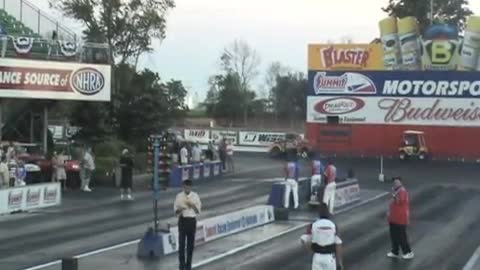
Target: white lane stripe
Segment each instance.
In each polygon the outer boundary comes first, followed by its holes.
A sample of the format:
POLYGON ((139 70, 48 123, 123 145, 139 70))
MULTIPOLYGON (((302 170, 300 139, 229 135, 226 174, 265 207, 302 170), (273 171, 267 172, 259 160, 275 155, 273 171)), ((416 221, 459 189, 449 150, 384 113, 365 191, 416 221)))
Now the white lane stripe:
MULTIPOLYGON (((196 268, 201 267, 213 262, 235 254, 255 246, 259 245, 277 238, 299 229, 308 225, 311 222, 306 222, 287 230, 269 237, 264 239, 247 244, 218 255, 195 264, 191 267, 196 268)), ((348 211, 352 209, 366 204, 373 201, 381 198, 389 194, 387 191, 378 195, 358 203, 340 210, 334 214, 340 214, 348 211)))
MULTIPOLYGON (((254 242, 237 248, 218 255, 206 260, 202 261, 198 263, 193 266, 194 268, 202 266, 212 262, 235 254, 249 248, 269 241, 282 236, 298 229, 304 226, 308 225, 308 223, 304 223, 288 230, 272 236, 265 239, 254 242)), ((74 257, 79 259, 90 256, 109 251, 130 245, 139 243, 141 239, 137 239, 112 246, 100 249, 74 256, 74 257)), ((389 194, 387 191, 378 195, 360 202, 360 203, 342 209, 334 214, 340 214, 344 212, 348 211, 354 208, 361 206, 385 196, 389 194)), ((54 261, 33 267, 22 269, 25 270, 37 270, 45 268, 54 265, 61 264, 61 260, 56 260, 54 261)))
POLYGON ((474 270, 475 265, 480 257, 480 245, 475 251, 471 257, 468 261, 467 263, 463 268, 463 270, 474 270))

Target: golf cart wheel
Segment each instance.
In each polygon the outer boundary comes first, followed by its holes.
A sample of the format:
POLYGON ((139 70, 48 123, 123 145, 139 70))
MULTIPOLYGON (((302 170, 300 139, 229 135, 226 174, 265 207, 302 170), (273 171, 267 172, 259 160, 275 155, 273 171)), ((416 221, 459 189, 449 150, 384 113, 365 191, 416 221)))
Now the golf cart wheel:
POLYGON ((271 149, 269 155, 270 153, 270 157, 275 158, 279 158, 282 154, 281 150, 277 147, 275 147, 271 149))
POLYGON ((402 151, 402 152, 399 153, 399 156, 400 160, 406 160, 407 158, 407 157, 406 153, 402 151))

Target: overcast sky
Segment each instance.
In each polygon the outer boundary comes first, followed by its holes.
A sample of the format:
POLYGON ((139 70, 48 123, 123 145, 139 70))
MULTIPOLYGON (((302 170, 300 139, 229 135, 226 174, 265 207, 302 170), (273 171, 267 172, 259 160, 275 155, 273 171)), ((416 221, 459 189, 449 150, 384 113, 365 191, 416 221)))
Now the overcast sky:
MULTIPOLYGON (((261 68, 262 72, 257 83, 263 82, 264 71, 271 61, 279 61, 295 70, 307 72, 307 43, 322 43, 328 40, 338 41, 345 36, 351 37, 356 43, 367 43, 378 36, 378 21, 387 15, 381 11, 381 7, 385 6, 388 0, 227 0, 176 0, 176 8, 170 12, 168 19, 167 38, 160 44, 156 43, 154 53, 143 56, 140 62, 141 66, 155 70, 166 80, 171 78, 180 79, 191 89, 191 95, 196 91, 202 100, 208 88, 208 77, 218 71, 218 58, 225 45, 236 39, 243 39, 259 52, 262 62, 261 68)), ((480 14, 480 0, 470 0, 470 7, 476 14, 480 14)), ((44 8, 48 8, 47 0, 30 0, 44 8)))

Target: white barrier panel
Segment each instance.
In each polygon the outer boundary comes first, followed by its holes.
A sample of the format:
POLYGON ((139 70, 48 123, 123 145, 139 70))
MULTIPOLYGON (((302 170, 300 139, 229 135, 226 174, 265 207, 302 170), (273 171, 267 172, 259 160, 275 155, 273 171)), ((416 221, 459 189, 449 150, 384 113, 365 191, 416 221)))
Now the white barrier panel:
POLYGON ((217 142, 224 138, 228 140, 234 141, 233 142, 233 144, 236 145, 238 144, 238 133, 237 131, 221 130, 212 130, 211 133, 211 139, 216 141, 217 142))
POLYGON ((284 140, 286 136, 286 133, 270 132, 265 132, 245 131, 240 131, 239 134, 239 143, 240 145, 251 146, 269 146, 273 144, 275 142, 279 140, 284 140))
POLYGON ((353 180, 345 182, 341 182, 337 185, 335 197, 335 206, 338 207, 351 203, 359 199, 360 192, 360 188, 359 184, 357 180, 353 180))
POLYGON ((197 142, 201 143, 202 144, 208 144, 208 143, 210 139, 210 130, 208 129, 185 129, 184 132, 184 137, 186 141, 197 142))
MULTIPOLYGON (((261 206, 257 206, 207 219, 197 222, 196 244, 207 242, 252 228, 270 223, 274 221, 274 215, 273 206, 263 205, 261 206)), ((178 227, 171 228, 170 233, 162 235, 162 240, 164 255, 167 255, 178 251, 178 227)))
POLYGON ((61 190, 60 183, 46 183, 44 184, 28 185, 28 186, 9 188, 0 190, 0 214, 3 214, 21 210, 22 211, 59 205, 61 204, 61 190))

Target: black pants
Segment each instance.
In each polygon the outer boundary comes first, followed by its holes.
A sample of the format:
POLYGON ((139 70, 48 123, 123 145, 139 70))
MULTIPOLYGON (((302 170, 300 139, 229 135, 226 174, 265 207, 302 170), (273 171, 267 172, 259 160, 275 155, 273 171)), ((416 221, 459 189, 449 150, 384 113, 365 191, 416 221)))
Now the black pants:
POLYGON ((406 230, 407 226, 406 225, 402 225, 394 224, 390 223, 390 234, 392 245, 392 253, 393 253, 397 255, 399 254, 399 248, 401 247, 403 254, 411 253, 411 249, 409 244, 408 241, 406 230))
POLYGON ((179 231, 179 262, 180 270, 192 270, 192 259, 195 241, 196 225, 196 218, 190 218, 180 217, 178 225, 179 231), (187 252, 187 257, 185 261, 185 248, 187 252), (185 242, 187 242, 186 247, 185 242))

